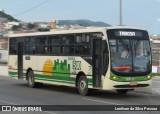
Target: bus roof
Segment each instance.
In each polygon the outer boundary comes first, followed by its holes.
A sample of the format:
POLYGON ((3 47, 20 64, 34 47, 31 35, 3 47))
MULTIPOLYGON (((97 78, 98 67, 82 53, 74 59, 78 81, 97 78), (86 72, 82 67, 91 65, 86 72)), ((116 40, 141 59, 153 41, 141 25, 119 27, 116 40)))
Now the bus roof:
POLYGON ((40 36, 51 35, 62 34, 66 34, 79 33, 83 33, 96 32, 100 32, 104 33, 107 31, 105 30, 112 29, 136 29, 141 30, 145 30, 147 29, 136 27, 120 26, 112 26, 108 27, 90 27, 75 29, 66 29, 68 30, 60 29, 55 29, 50 31, 44 32, 38 32, 26 33, 10 34, 7 36, 12 37, 16 37, 31 36, 40 36))

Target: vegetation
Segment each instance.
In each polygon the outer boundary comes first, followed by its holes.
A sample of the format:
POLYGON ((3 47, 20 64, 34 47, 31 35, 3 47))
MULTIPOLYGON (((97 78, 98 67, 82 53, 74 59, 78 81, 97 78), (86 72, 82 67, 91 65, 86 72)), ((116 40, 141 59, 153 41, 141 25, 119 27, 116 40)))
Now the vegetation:
POLYGON ((96 26, 103 27, 112 26, 108 24, 103 22, 96 22, 88 20, 83 19, 79 19, 77 20, 59 20, 58 23, 59 26, 68 25, 75 25, 75 24, 87 27, 88 26, 96 26))
POLYGON ((0 18, 6 18, 10 21, 14 21, 18 22, 18 20, 13 17, 12 16, 5 13, 1 11, 0 12, 0 18))

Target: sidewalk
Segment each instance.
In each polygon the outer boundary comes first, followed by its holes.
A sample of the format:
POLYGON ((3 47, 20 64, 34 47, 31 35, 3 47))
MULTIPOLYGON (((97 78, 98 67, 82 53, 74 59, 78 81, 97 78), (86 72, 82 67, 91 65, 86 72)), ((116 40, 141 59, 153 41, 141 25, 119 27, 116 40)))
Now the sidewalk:
POLYGON ((0 76, 8 76, 8 66, 2 66, 1 64, 0 69, 0 76))

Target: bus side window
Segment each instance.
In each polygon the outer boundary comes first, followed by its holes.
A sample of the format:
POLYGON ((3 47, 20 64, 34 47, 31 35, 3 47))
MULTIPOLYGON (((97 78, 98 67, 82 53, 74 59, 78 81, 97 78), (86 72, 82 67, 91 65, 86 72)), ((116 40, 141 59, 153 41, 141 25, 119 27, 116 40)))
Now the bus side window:
POLYGON ((36 40, 37 50, 37 54, 47 54, 48 52, 48 41, 47 36, 37 36, 37 42, 36 40))
POLYGON ((88 34, 77 34, 75 38, 75 49, 74 47, 75 51, 75 54, 78 55, 89 55, 91 53, 90 42, 90 35, 88 34))
POLYGON ((62 48, 62 54, 65 54, 65 49, 63 45, 62 48))
POLYGON ((70 53, 70 55, 74 54, 74 35, 66 35, 62 36, 62 49, 61 47, 62 51, 62 54, 66 54, 69 55, 70 53))
POLYGON ((48 45, 49 43, 48 48, 48 53, 52 54, 56 54, 57 55, 61 53, 61 47, 60 49, 61 45, 60 47, 61 43, 61 39, 60 36, 49 36, 48 39, 48 45))
POLYGON ((74 46, 62 46, 62 53, 65 54, 74 54, 74 46))
POLYGON ((35 54, 36 52, 36 38, 34 37, 26 37, 25 40, 25 53, 28 54, 35 54))
MULTIPOLYGON (((18 51, 18 42, 24 42, 24 37, 16 38, 15 36, 14 38, 10 38, 10 40, 9 40, 10 43, 9 44, 10 44, 10 47, 9 47, 9 54, 16 55, 18 51)), ((23 53, 24 53, 24 50, 23 50, 23 53)), ((23 46, 24 46, 24 43, 23 46)), ((24 48, 23 49, 24 49, 24 48)))
POLYGON ((17 46, 10 46, 9 51, 9 53, 15 55, 13 54, 17 54, 17 46))
POLYGON ((48 46, 44 46, 44 52, 46 55, 49 51, 49 50, 48 46))

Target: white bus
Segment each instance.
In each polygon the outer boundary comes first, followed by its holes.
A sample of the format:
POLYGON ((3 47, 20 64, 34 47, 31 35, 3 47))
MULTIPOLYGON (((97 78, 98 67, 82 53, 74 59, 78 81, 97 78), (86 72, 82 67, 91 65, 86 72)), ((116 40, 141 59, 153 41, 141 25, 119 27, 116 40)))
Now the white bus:
POLYGON ((45 83, 50 84, 62 85, 74 87, 77 87, 81 95, 87 95, 91 89, 111 90, 115 90, 119 93, 125 93, 129 90, 134 90, 135 88, 146 87, 150 86, 151 82, 151 72, 152 68, 151 55, 151 51, 149 37, 148 33, 145 29, 141 29, 133 27, 127 27, 117 26, 119 27, 94 28, 90 28, 67 30, 57 30, 46 32, 25 33, 21 34, 14 34, 10 35, 9 42, 9 76, 20 79, 26 79, 29 87, 36 87, 41 86, 45 83))

